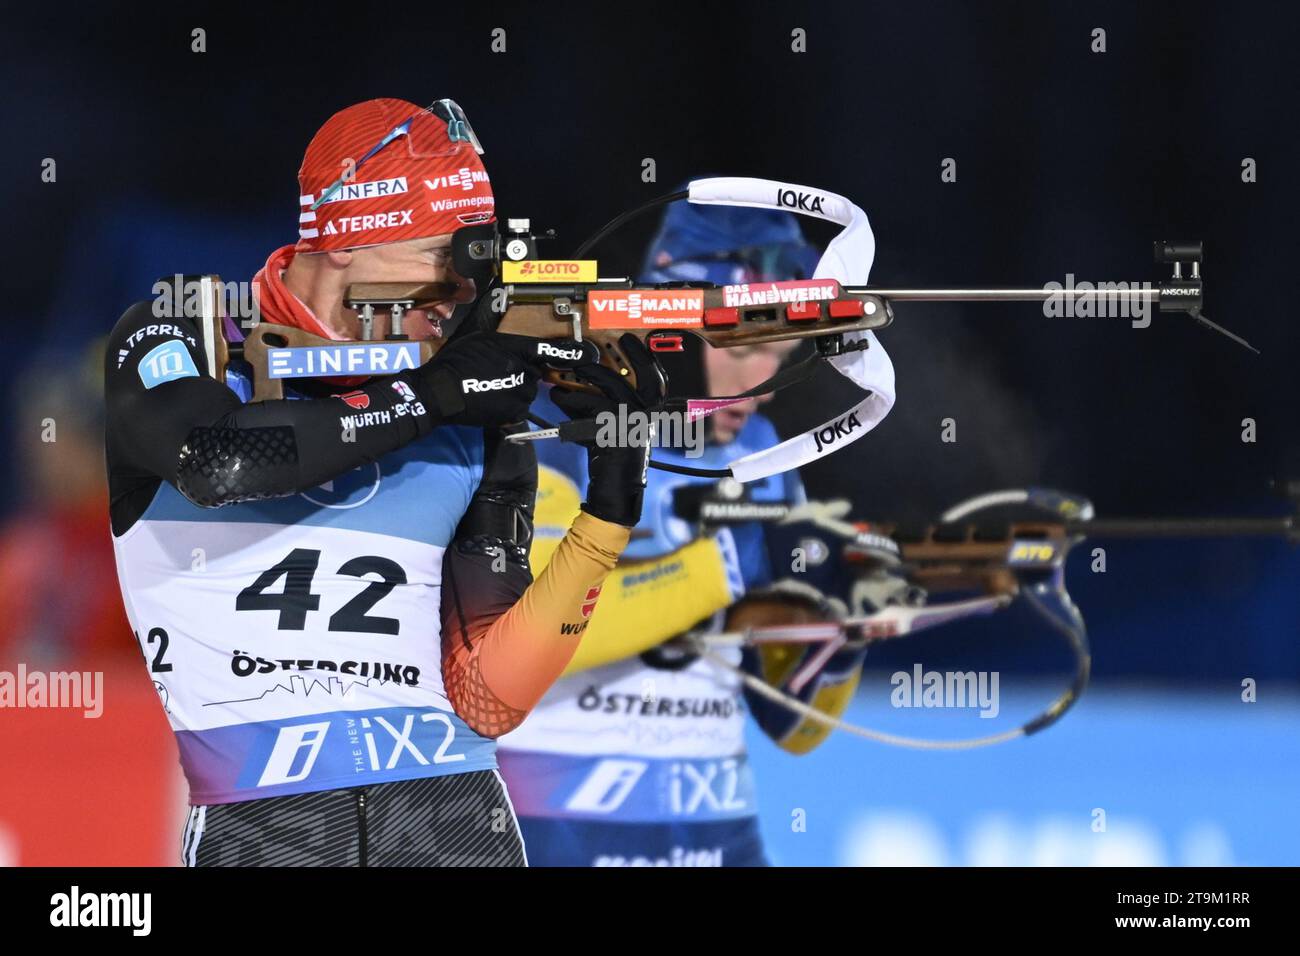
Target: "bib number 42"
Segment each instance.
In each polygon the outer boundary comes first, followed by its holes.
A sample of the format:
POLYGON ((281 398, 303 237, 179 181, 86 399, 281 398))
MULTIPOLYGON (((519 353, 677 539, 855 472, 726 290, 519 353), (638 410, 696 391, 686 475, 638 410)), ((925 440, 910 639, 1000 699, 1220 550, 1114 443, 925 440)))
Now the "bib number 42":
MULTIPOLYGON (((277 630, 304 630, 308 612, 320 610, 321 595, 310 590, 321 558, 321 550, 295 548, 280 562, 263 572, 236 597, 236 611, 277 611, 278 615, 277 630), (283 584, 278 592, 270 590, 283 578, 283 584)), ((400 565, 388 558, 371 555, 349 559, 336 572, 360 578, 368 574, 378 574, 382 580, 369 582, 367 587, 332 614, 329 619, 327 630, 398 635, 401 622, 396 618, 373 615, 367 613, 398 585, 407 583, 406 573, 400 565)))

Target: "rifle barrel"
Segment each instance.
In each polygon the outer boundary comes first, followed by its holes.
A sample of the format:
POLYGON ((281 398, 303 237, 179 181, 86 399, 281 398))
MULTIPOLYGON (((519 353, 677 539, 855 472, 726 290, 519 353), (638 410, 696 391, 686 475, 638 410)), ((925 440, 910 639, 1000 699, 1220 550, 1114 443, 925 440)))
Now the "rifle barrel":
POLYGON ((1161 295, 1159 288, 1101 289, 1062 288, 1054 290, 1041 288, 951 288, 941 289, 845 287, 844 291, 852 295, 873 295, 890 300, 995 302, 1000 301, 1045 301, 1055 298, 1074 297, 1111 298, 1133 302, 1160 303, 1161 295))
POLYGON ((1064 522, 1067 532, 1082 534, 1089 538, 1206 538, 1248 536, 1253 537, 1283 536, 1300 541, 1300 529, 1292 517, 1279 518, 1119 518, 1064 522))

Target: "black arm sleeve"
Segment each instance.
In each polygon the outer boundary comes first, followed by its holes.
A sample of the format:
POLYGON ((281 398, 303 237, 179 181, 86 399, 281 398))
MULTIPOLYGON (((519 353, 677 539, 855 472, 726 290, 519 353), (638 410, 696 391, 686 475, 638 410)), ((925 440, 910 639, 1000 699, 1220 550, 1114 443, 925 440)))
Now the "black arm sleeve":
POLYGON ((169 481, 192 502, 204 507, 293 494, 332 479, 428 433, 435 423, 433 414, 420 399, 415 370, 370 381, 347 402, 339 397, 243 403, 226 385, 208 376, 200 330, 192 318, 156 318, 148 301, 134 305, 115 326, 108 343, 105 372, 107 428, 106 447, 113 532, 120 535, 138 518, 155 494, 159 481, 169 481))
POLYGON ((515 603, 532 581, 529 558, 538 477, 535 451, 529 443, 510 443, 504 439, 513 429, 484 433, 485 451, 483 478, 456 530, 452 545, 444 555, 444 610, 456 616, 459 631, 468 631, 470 618, 483 616, 475 601, 492 594, 487 609, 492 620, 515 603))

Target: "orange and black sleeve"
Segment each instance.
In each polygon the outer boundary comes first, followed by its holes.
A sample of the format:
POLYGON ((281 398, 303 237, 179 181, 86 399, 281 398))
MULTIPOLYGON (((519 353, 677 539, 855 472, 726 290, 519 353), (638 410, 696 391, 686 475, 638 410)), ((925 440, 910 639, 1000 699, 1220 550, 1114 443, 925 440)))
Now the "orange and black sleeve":
POLYGON ((528 443, 513 444, 494 434, 487 434, 483 479, 444 556, 441 605, 442 674, 447 695, 456 713, 477 733, 494 738, 516 728, 568 665, 578 647, 605 579, 629 541, 630 529, 582 512, 576 517, 546 567, 533 581, 528 556, 537 483, 536 453, 528 443))

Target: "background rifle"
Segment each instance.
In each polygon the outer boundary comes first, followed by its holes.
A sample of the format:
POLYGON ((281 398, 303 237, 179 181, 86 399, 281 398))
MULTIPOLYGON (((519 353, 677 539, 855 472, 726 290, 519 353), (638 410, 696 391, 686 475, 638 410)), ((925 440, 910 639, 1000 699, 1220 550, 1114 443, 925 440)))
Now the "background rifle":
POLYGON ((889 602, 850 617, 829 633, 825 624, 788 624, 750 628, 743 632, 691 636, 695 648, 717 666, 736 672, 751 690, 833 727, 880 742, 929 749, 960 749, 1002 742, 1041 731, 1063 716, 1086 689, 1092 665, 1085 620, 1068 593, 1064 572, 1069 550, 1086 538, 1115 539, 1171 538, 1280 537, 1294 545, 1300 543, 1300 481, 1285 481, 1275 486, 1290 502, 1290 513, 1279 517, 1130 518, 1096 519, 1090 502, 1080 497, 1038 488, 994 492, 972 498, 946 511, 938 523, 914 529, 889 523, 853 523, 813 506, 787 507, 782 515, 769 501, 747 513, 742 494, 724 483, 701 494, 682 494, 674 504, 679 517, 698 520, 702 526, 744 521, 785 522, 807 520, 842 544, 844 560, 860 569, 854 595, 869 578, 890 575, 912 586, 895 589, 889 602), (716 653, 717 646, 855 639, 870 642, 900 637, 946 623, 1003 609, 1021 599, 1067 640, 1075 659, 1075 671, 1069 687, 1033 718, 1012 729, 977 738, 941 741, 902 737, 852 725, 814 709, 732 665, 716 653), (982 513, 1007 506, 1044 512, 1043 519, 1005 521, 969 520, 982 513), (933 596, 947 594, 962 596, 936 603, 933 596))

